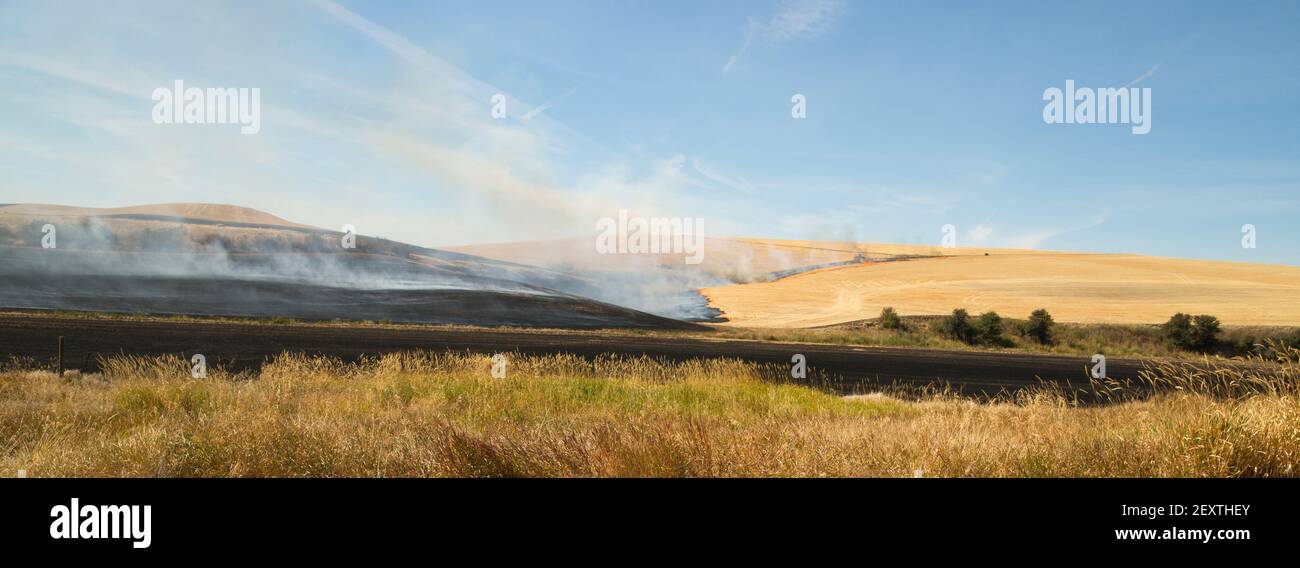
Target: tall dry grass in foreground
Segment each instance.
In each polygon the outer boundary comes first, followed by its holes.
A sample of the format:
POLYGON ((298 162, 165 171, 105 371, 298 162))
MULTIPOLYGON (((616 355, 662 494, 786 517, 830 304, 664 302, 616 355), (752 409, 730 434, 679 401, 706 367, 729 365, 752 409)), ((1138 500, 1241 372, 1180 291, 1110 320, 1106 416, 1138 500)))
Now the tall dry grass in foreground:
POLYGON ((487 357, 444 353, 405 353, 349 364, 326 358, 284 354, 254 375, 234 376, 218 371, 205 379, 189 379, 187 363, 179 358, 115 358, 103 362, 104 375, 70 380, 27 370, 0 371, 0 466, 10 474, 24 468, 30 476, 911 476, 918 468, 928 476, 1288 476, 1300 474, 1300 365, 1284 356, 1248 372, 1233 370, 1218 374, 1182 367, 1154 368, 1148 379, 1162 387, 1152 396, 1130 399, 1121 385, 1110 385, 1113 405, 1078 407, 1056 393, 1039 391, 988 404, 946 396, 906 400, 877 395, 846 398, 776 379, 788 371, 729 361, 669 363, 640 358, 511 357, 506 379, 492 379, 487 357))

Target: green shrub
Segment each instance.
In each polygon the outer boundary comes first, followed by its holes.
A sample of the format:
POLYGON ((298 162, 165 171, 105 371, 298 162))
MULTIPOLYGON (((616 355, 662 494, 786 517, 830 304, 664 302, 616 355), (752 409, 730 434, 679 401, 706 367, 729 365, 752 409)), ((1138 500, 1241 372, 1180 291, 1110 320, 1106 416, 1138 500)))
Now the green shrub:
POLYGON ((1055 324, 1050 314, 1044 309, 1040 308, 1032 312, 1027 321, 1023 329, 1025 336, 1030 338, 1041 344, 1046 345, 1053 343, 1052 332, 1052 328, 1055 324))
POLYGON ((982 314, 978 317, 973 326, 974 330, 974 339, 981 343, 991 345, 1006 346, 1009 342, 1003 335, 1003 326, 1002 319, 995 311, 990 311, 982 314))
POLYGON ((113 405, 116 412, 125 415, 134 417, 159 415, 166 410, 166 402, 163 398, 154 388, 142 385, 121 387, 113 396, 113 405))
POLYGON ((417 397, 417 391, 413 382, 407 376, 400 376, 380 390, 380 396, 383 401, 403 407, 409 406, 412 401, 417 397))
POLYGON ((1172 316, 1166 323, 1162 325, 1162 331, 1165 337, 1176 346, 1180 348, 1190 348, 1191 342, 1191 334, 1192 320, 1191 316, 1180 312, 1172 316))
POLYGON ((893 307, 886 307, 882 309, 879 320, 881 328, 896 330, 901 329, 904 327, 901 319, 893 307))
POLYGON ((1220 321, 1214 316, 1205 314, 1194 316, 1182 313, 1178 313, 1173 316, 1162 327, 1165 337, 1177 347, 1185 349, 1204 350, 1212 349, 1218 345, 1218 335, 1220 331, 1220 321))
POLYGON ((1211 315, 1203 314, 1195 316, 1191 332, 1191 336, 1192 346, 1197 349, 1204 350, 1212 349, 1218 345, 1218 335, 1220 332, 1220 323, 1217 317, 1211 315))
POLYGON ((210 412, 213 406, 212 395, 202 383, 192 382, 187 384, 185 388, 180 391, 178 395, 177 402, 180 408, 190 415, 200 415, 210 412))
POLYGON ((940 319, 937 324, 937 331, 944 336, 967 343, 972 343, 976 335, 969 319, 968 311, 958 308, 953 311, 951 315, 940 319))

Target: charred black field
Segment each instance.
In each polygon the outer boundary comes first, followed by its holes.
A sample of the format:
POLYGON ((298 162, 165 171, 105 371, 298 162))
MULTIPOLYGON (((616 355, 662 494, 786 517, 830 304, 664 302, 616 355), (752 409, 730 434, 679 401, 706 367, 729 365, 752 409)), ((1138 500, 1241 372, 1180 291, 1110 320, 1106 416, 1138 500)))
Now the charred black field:
POLYGON ((208 277, 97 275, 36 276, 32 275, 9 276, 0 282, 0 303, 6 307, 145 314, 219 316, 316 320, 349 320, 468 325, 579 328, 621 328, 694 329, 700 326, 583 298, 560 294, 454 289, 360 289, 291 281, 255 281, 208 277))
POLYGON ((241 216, 261 222, 235 222, 170 215, 112 214, 49 206, 27 207, 0 206, 0 308, 189 315, 396 322, 566 328, 620 328, 693 329, 687 321, 711 319, 705 302, 685 284, 656 282, 635 274, 614 275, 569 273, 298 225, 250 210, 235 209, 241 216), (627 305, 647 305, 653 313, 627 305))
MULTIPOLYGON (((803 384, 843 394, 857 394, 896 387, 925 388, 940 386, 982 399, 1046 386, 1086 398, 1092 390, 1087 373, 1088 357, 1010 353, 991 353, 758 341, 710 337, 710 332, 647 334, 634 329, 570 330, 318 322, 241 321, 142 317, 82 317, 52 313, 0 313, 0 357, 53 369, 60 336, 65 339, 64 368, 98 372, 100 361, 116 355, 178 356, 185 360, 202 353, 210 364, 235 372, 256 370, 286 352, 356 361, 375 356, 419 351, 546 356, 575 356, 592 362, 609 357, 648 357, 665 361, 727 360, 780 367, 788 380, 792 355, 803 354, 810 370, 803 384)), ((1109 360, 1110 375, 1117 379, 1137 379, 1145 364, 1136 358, 1109 360)))

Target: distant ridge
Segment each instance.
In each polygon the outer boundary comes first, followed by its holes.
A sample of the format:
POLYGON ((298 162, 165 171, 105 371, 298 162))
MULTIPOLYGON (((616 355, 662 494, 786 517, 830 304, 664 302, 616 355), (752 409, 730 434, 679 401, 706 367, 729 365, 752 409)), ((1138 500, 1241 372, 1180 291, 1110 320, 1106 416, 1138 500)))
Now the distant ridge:
POLYGON ((127 207, 107 208, 82 207, 46 204, 22 204, 0 205, 0 214, 60 216, 99 216, 142 215, 185 218, 218 223, 234 223, 301 228, 311 228, 310 226, 292 222, 271 214, 251 208, 231 205, 202 203, 162 203, 127 207))

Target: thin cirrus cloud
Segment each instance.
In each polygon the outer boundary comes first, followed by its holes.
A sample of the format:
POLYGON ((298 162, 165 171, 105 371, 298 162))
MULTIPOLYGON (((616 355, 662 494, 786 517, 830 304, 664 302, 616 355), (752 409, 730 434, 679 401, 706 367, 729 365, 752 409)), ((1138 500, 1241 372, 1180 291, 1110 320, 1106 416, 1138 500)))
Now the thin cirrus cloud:
MULTIPOLYGON (((501 126, 500 121, 489 119, 486 111, 473 113, 471 135, 455 145, 429 143, 413 132, 395 134, 387 129, 367 133, 365 141, 371 150, 440 184, 463 189, 507 227, 493 226, 482 236, 470 228, 461 228, 461 239, 467 241, 501 239, 503 234, 517 238, 556 237, 575 227, 588 226, 583 221, 628 208, 642 213, 681 209, 683 192, 700 182, 685 175, 681 156, 657 164, 648 174, 636 176, 620 165, 622 158, 560 122, 546 118, 545 112, 579 92, 576 86, 554 101, 535 106, 518 103, 527 109, 514 125, 501 126), (552 167, 553 157, 571 152, 574 147, 605 158, 611 163, 595 167, 596 172, 567 184, 558 179, 552 167), (505 229, 524 233, 504 233, 505 229)), ((328 0, 317 0, 317 4, 330 16, 367 36, 401 60, 454 86, 450 94, 466 101, 484 100, 501 90, 438 58, 398 34, 328 0)), ((518 100, 504 93, 512 109, 518 100)))
POLYGON ((994 227, 982 223, 974 226, 969 232, 969 238, 973 243, 978 244, 985 242, 994 232, 994 227))
POLYGON ((695 173, 712 183, 725 188, 747 194, 752 194, 756 193, 756 189, 749 181, 742 177, 725 174, 701 163, 698 158, 692 158, 691 162, 692 168, 695 173))
POLYGON ((1094 229, 1106 223, 1110 217, 1110 211, 1104 211, 1088 221, 1071 226, 1043 229, 1030 229, 1005 239, 1003 243, 1011 248, 1038 249, 1053 239, 1069 234, 1094 229))
POLYGON ((1143 81, 1156 75, 1160 68, 1166 61, 1178 58, 1195 45, 1205 33, 1206 28, 1202 28, 1197 31, 1189 35, 1176 45, 1170 53, 1165 58, 1153 65, 1146 71, 1125 85, 1124 88, 1132 87, 1143 81))
POLYGON ((730 72, 746 55, 756 43, 776 44, 814 37, 829 31, 846 11, 846 4, 841 0, 790 0, 784 4, 778 12, 765 21, 751 18, 742 30, 743 42, 735 53, 729 57, 722 69, 723 74, 730 72))
POLYGON ((520 119, 521 122, 527 122, 577 93, 580 88, 574 87, 554 101, 549 101, 535 107, 524 114, 520 119))
MULTIPOLYGON (((301 221, 331 227, 346 223, 389 237, 430 245, 499 240, 559 237, 591 225, 587 220, 625 208, 641 212, 685 214, 708 209, 689 197, 703 175, 683 167, 683 158, 648 171, 627 165, 626 159, 547 115, 579 90, 575 87, 552 101, 535 107, 429 52, 415 42, 333 1, 317 0, 302 15, 303 28, 339 41, 370 43, 398 69, 388 83, 360 80, 320 60, 300 57, 254 58, 242 44, 232 47, 226 58, 174 60, 121 42, 122 26, 147 26, 147 16, 127 9, 115 15, 110 25, 97 26, 99 6, 91 4, 68 25, 78 30, 82 43, 100 45, 101 57, 77 57, 86 47, 9 39, 0 42, 0 72, 14 73, 39 91, 14 90, 0 95, 17 113, 43 117, 64 126, 58 130, 23 123, 0 137, 2 175, 0 185, 9 200, 62 202, 107 206, 167 201, 209 201, 251 206, 301 221), (181 77, 194 86, 234 83, 262 87, 264 132, 248 138, 221 128, 161 127, 149 121, 150 91, 181 77), (491 119, 489 98, 497 92, 508 96, 510 120, 491 119), (566 178, 565 165, 575 155, 595 163, 576 179, 566 178), (113 144, 91 143, 110 135, 113 144), (427 222, 432 209, 441 222, 427 222), (67 132, 71 143, 55 132, 67 132)), ((215 33, 201 26, 190 29, 165 30, 143 42, 174 41, 188 49, 215 33)), ((38 21, 49 20, 54 7, 38 4, 17 6, 38 21)), ((719 218, 711 226, 727 226, 719 218)))
POLYGON ((846 0, 734 0, 698 4, 691 17, 712 34, 682 28, 670 6, 611 2, 595 20, 584 4, 513 3, 518 18, 499 18, 495 6, 317 0, 184 4, 145 0, 118 5, 88 0, 0 0, 0 191, 0 201, 112 206, 179 201, 235 203, 324 227, 352 224, 363 232, 431 246, 575 236, 590 231, 591 219, 626 209, 641 215, 707 217, 709 233, 800 238, 854 234, 873 239, 937 242, 940 226, 954 224, 964 243, 1296 262, 1296 197, 1295 121, 1269 120, 1297 109, 1293 77, 1262 72, 1287 66, 1300 48, 1288 26, 1295 16, 1275 10, 1225 19, 1133 6, 1133 24, 1152 28, 1149 37, 1115 37, 1115 47, 1134 56, 1097 64, 1096 80, 1163 89, 1168 129, 1138 140, 1122 130, 1041 125, 1040 88, 1060 83, 1064 67, 1050 49, 1025 49, 1088 36, 1082 29, 1041 29, 1044 10, 1058 21, 1094 22, 1095 8, 1060 4, 1034 11, 999 5, 961 12, 942 5, 849 5, 846 0), (151 91, 181 78, 187 87, 260 87, 262 131, 247 137, 231 126, 157 125, 151 119, 151 91), (784 85, 813 83, 841 106, 820 106, 814 121, 793 121, 784 85), (929 33, 952 29, 1013 29, 1024 41, 935 41, 926 49, 905 49, 929 33), (671 61, 712 54, 704 66, 647 66, 641 49, 595 49, 619 38, 646 38, 671 61), (797 51, 827 65, 764 67, 762 81, 734 81, 780 51, 797 51), (1102 231, 1079 229, 1078 199, 1114 208, 1102 231), (1237 228, 1249 221, 1270 237, 1256 251, 1237 247, 1237 228), (971 93, 996 93, 995 98, 930 96, 959 81, 971 93), (509 103, 506 117, 494 119, 491 100, 501 93, 509 103), (1024 80, 1021 95, 1006 92, 1009 72, 1024 80), (1223 104, 1243 92, 1251 93, 1249 106, 1223 104), (1223 77, 1212 84, 1186 84, 1197 75, 1223 77), (529 34, 546 14, 549 33, 529 34))

